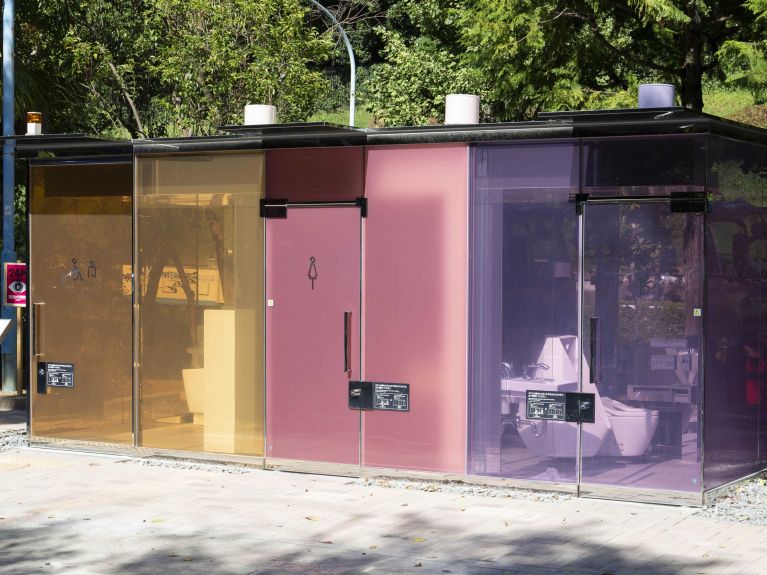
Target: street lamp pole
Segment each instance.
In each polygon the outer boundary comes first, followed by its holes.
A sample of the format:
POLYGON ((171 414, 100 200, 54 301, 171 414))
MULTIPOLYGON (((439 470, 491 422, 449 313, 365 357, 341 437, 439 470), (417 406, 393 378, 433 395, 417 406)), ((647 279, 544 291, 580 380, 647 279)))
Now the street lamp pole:
MULTIPOLYGON (((16 261, 14 230, 14 192, 15 184, 14 161, 14 61, 14 0, 4 0, 3 7, 2 53, 3 71, 2 102, 2 133, 4 137, 2 157, 3 237, 3 246, 0 258, 3 264, 16 261)), ((2 380, 0 387, 3 391, 13 391, 16 387, 16 337, 8 336, 2 345, 2 380)), ((2 306, 2 318, 15 320, 17 315, 14 307, 2 306)))
POLYGON ((347 35, 343 28, 338 21, 329 10, 322 5, 316 0, 307 0, 312 4, 318 8, 324 15, 328 17, 338 30, 341 37, 347 49, 350 62, 350 80, 349 113, 349 126, 354 126, 355 118, 356 77, 356 65, 353 50, 351 44, 347 35))

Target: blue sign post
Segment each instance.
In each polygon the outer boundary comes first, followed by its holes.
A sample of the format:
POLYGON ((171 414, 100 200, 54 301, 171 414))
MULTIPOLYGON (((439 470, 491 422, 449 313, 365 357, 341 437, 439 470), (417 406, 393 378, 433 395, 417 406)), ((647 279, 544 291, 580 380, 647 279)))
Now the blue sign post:
MULTIPOLYGON (((3 248, 0 258, 3 264, 16 262, 17 256, 15 249, 14 226, 14 190, 15 186, 14 161, 14 149, 15 143, 12 138, 15 134, 14 123, 14 0, 3 0, 3 46, 2 50, 3 66, 2 109, 2 129, 4 138, 2 160, 3 198, 3 248)), ((16 392, 16 337, 8 337, 2 344, 2 380, 0 388, 3 392, 16 392)), ((0 317, 16 322, 16 308, 3 305, 0 317)))

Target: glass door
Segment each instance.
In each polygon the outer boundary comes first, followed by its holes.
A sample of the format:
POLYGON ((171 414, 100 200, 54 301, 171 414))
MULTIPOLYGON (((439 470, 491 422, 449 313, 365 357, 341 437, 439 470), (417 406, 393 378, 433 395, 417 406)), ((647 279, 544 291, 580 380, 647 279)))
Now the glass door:
POLYGON ((674 491, 700 491, 701 471, 701 357, 703 326, 703 213, 686 211, 672 200, 657 198, 643 200, 625 199, 586 201, 582 211, 581 374, 581 392, 594 395, 594 422, 581 424, 580 460, 580 480, 584 493, 595 485, 636 489, 656 489, 674 491))
POLYGON ((131 278, 132 244, 132 166, 130 162, 103 162, 35 165, 30 168, 30 279, 32 315, 30 367, 31 381, 31 434, 35 437, 128 444, 132 443, 132 301, 131 278))
POLYGON ((360 211, 352 207, 289 207, 285 219, 268 219, 266 224, 267 266, 266 350, 267 455, 276 458, 359 465, 360 412, 348 409, 348 383, 360 375, 360 211))

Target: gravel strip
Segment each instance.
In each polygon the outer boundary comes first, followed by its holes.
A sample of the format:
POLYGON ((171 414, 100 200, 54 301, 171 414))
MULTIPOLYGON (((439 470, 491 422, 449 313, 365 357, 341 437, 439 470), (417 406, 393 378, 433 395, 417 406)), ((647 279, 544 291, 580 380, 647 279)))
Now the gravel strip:
POLYGON ((698 515, 724 521, 762 525, 767 525, 767 472, 760 476, 741 483, 736 484, 720 493, 710 505, 698 512, 698 515))
POLYGON ((169 469, 188 470, 214 472, 237 475, 243 475, 252 473, 255 468, 228 464, 224 463, 204 462, 198 462, 190 460, 166 457, 137 457, 118 461, 118 463, 131 463, 143 466, 168 468, 169 469))
POLYGON ((469 495, 527 501, 561 501, 571 499, 571 495, 565 493, 538 491, 533 491, 515 488, 508 488, 477 485, 453 481, 445 482, 433 482, 412 480, 388 479, 360 479, 355 482, 360 485, 372 485, 386 488, 412 490, 453 494, 465 496, 469 495))
POLYGON ((0 452, 21 447, 26 447, 28 444, 26 437, 26 430, 16 430, 14 431, 0 432, 0 452))

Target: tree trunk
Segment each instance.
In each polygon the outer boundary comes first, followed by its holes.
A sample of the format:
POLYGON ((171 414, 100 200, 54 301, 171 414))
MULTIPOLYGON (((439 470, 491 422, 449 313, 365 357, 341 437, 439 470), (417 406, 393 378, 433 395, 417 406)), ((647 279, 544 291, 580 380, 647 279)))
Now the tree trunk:
POLYGON ((681 100, 683 106, 697 112, 702 112, 703 108, 702 83, 703 70, 702 53, 703 38, 700 12, 692 5, 688 11, 691 21, 684 34, 685 49, 682 79, 681 100))

